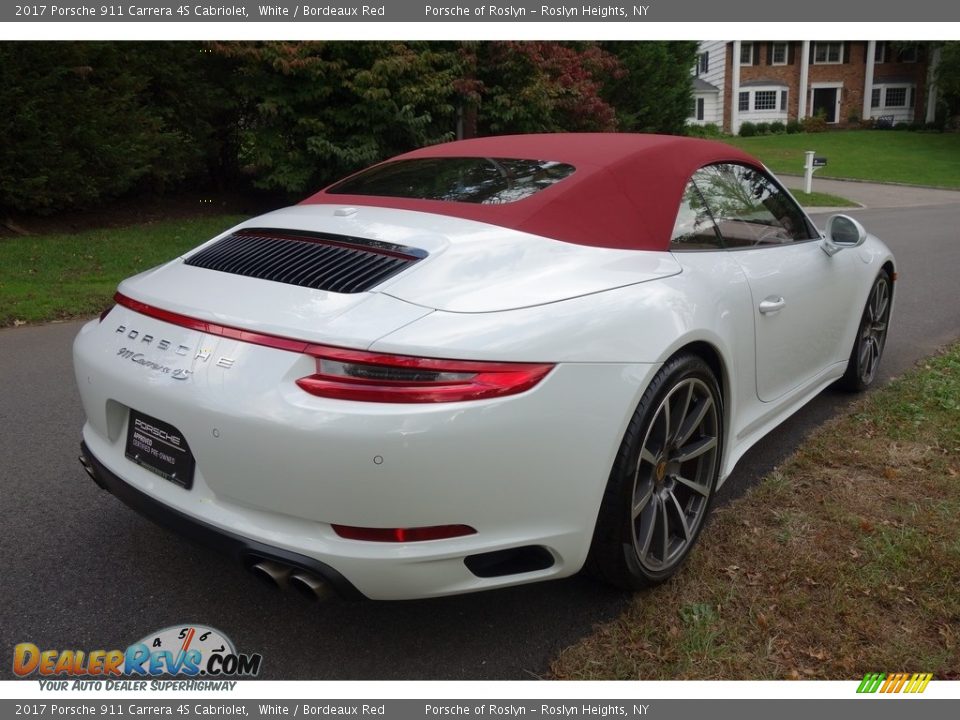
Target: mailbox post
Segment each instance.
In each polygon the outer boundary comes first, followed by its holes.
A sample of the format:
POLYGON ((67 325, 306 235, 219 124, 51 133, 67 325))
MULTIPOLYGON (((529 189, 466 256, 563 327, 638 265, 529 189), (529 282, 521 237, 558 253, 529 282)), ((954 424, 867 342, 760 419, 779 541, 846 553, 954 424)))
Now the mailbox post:
POLYGON ((817 170, 827 165, 827 157, 815 157, 815 151, 806 151, 804 168, 805 172, 805 193, 812 193, 812 185, 813 173, 817 170))

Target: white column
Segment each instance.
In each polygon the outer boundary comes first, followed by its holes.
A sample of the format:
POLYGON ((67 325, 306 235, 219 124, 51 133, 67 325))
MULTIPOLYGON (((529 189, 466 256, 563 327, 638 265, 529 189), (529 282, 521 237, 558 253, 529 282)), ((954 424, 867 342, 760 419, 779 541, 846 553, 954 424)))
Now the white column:
POLYGON ((732 55, 731 78, 731 96, 730 119, 730 126, 731 134, 738 135, 740 125, 739 116, 740 69, 741 40, 735 40, 733 43, 732 55))
POLYGON ((808 79, 809 71, 810 41, 804 40, 802 46, 801 61, 799 95, 798 100, 798 122, 807 116, 808 79))
POLYGON ((931 55, 928 70, 926 100, 926 116, 925 121, 929 123, 936 121, 937 90, 935 81, 937 65, 939 65, 941 52, 940 48, 936 48, 931 55))
POLYGON ((865 120, 870 118, 872 113, 872 94, 874 79, 874 74, 876 43, 876 40, 870 40, 867 46, 865 74, 863 97, 863 106, 861 119, 865 120))

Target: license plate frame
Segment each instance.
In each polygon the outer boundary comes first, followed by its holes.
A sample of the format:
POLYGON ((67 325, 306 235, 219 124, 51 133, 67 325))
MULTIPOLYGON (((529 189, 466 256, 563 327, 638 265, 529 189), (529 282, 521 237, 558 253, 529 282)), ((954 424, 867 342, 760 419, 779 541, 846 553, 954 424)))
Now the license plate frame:
POLYGON ((174 484, 188 490, 192 488, 195 470, 195 459, 183 433, 173 425, 130 408, 125 449, 125 456, 134 463, 174 484))

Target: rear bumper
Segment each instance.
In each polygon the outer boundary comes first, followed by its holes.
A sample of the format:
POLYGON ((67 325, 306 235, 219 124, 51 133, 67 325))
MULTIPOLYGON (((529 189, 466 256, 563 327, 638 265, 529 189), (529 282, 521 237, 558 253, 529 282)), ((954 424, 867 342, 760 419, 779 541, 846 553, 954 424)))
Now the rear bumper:
POLYGON ((130 485, 103 465, 89 449, 86 442, 81 442, 81 460, 98 486, 109 492, 135 511, 164 528, 170 529, 194 542, 230 556, 247 567, 263 560, 270 560, 320 576, 342 597, 350 599, 361 599, 366 597, 341 574, 329 566, 315 559, 280 548, 272 547, 210 525, 171 508, 130 485))
POLYGON ((237 556, 266 557, 328 577, 330 567, 362 595, 372 599, 406 599, 451 595, 567 576, 579 571, 587 554, 602 493, 622 434, 636 404, 635 391, 646 385, 657 366, 642 364, 561 364, 534 389, 515 396, 468 403, 399 406, 333 400, 305 394, 294 381, 315 371, 315 360, 305 355, 207 335, 116 307, 105 322, 85 325, 74 344, 74 365, 87 422, 83 430, 85 450, 114 494, 141 512, 189 536, 220 547, 237 556), (159 477, 125 457, 125 438, 133 409, 173 426, 186 438, 197 465, 190 490, 159 477), (399 543, 366 542, 338 536, 334 524, 368 528, 394 528, 462 524, 476 528, 476 534, 435 541, 399 543), (231 369, 202 358, 233 358, 231 369), (190 369, 186 379, 162 369, 190 369))

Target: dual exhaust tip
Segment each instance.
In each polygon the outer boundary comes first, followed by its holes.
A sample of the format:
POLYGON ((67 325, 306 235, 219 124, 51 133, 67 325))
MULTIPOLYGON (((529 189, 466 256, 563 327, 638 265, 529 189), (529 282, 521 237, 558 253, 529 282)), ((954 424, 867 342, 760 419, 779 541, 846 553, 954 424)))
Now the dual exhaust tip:
POLYGON ((329 584, 319 577, 295 567, 268 560, 261 560, 249 566, 250 571, 263 582, 275 588, 284 589, 290 589, 311 600, 325 600, 333 595, 333 591, 329 584))
MULTIPOLYGON (((291 589, 311 600, 324 600, 334 595, 334 591, 330 584, 319 576, 297 567, 271 560, 255 558, 249 558, 256 561, 247 565, 248 569, 262 581, 274 588, 291 589)), ((93 464, 83 451, 79 456, 79 461, 86 473, 104 490, 109 490, 102 482, 93 464)))

